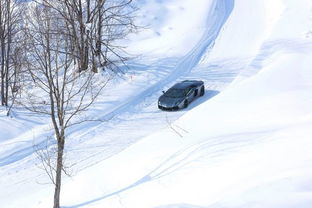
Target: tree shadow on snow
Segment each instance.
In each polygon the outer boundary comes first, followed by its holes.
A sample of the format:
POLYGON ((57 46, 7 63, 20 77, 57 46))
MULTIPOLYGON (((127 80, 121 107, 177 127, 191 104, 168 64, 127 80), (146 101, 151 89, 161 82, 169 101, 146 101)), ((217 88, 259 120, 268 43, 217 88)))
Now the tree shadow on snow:
POLYGON ((86 206, 94 203, 105 199, 123 192, 127 190, 137 186, 144 183, 152 180, 152 178, 148 175, 145 176, 136 182, 126 187, 111 193, 94 199, 78 204, 70 206, 61 206, 61 208, 78 208, 86 206))

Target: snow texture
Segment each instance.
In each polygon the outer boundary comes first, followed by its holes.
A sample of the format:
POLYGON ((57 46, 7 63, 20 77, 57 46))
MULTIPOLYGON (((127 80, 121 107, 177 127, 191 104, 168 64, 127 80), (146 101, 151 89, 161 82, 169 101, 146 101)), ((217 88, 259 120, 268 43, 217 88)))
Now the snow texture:
MULTIPOLYGON (((123 208, 296 208, 310 208, 312 203, 312 153, 311 130, 312 118, 312 31, 312 2, 308 0, 252 0, 199 0, 195 2, 190 0, 138 0, 137 4, 141 9, 138 23, 148 25, 149 29, 129 37, 129 52, 139 55, 131 64, 127 75, 115 78, 109 84, 100 100, 85 114, 102 122, 90 122, 71 127, 67 135, 66 164, 74 176, 64 179, 61 202, 63 208, 98 208, 102 207, 123 208), (206 90, 205 96, 190 104, 187 109, 175 112, 164 112, 157 109, 157 100, 161 92, 176 82, 185 79, 200 79, 205 82, 206 90)), ((52 206, 53 186, 47 184, 48 180, 36 155, 36 151, 54 145, 53 140, 46 140, 52 133, 51 124, 48 117, 40 117, 19 108, 14 110, 13 118, 5 117, 5 109, 0 109, 0 205, 6 208, 46 208, 52 206)))

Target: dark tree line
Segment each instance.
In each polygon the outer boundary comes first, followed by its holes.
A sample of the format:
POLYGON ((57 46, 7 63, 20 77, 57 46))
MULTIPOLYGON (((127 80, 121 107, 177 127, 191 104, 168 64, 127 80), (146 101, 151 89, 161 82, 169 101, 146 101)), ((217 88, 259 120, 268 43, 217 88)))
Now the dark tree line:
POLYGON ((83 121, 77 118, 92 105, 110 78, 99 76, 99 70, 109 70, 116 71, 120 65, 125 63, 127 56, 123 47, 119 45, 118 41, 123 39, 130 33, 136 30, 133 16, 135 9, 132 5, 132 0, 36 0, 20 3, 16 0, 0 0, 0 59, 1 105, 11 107, 15 103, 16 93, 20 94, 17 102, 33 112, 49 115, 53 126, 56 148, 47 149, 48 153, 41 154, 41 159, 45 170, 55 187, 53 208, 60 208, 60 202, 62 174, 64 172, 64 154, 66 142, 66 132, 69 127, 83 121))

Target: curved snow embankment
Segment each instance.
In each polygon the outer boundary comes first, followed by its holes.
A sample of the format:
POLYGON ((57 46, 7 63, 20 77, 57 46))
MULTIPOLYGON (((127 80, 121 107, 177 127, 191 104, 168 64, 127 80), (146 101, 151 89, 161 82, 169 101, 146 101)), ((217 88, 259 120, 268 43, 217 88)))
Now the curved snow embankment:
MULTIPOLYGON (((148 137, 115 156, 100 164, 85 171, 66 186, 66 193, 72 194, 71 190, 78 188, 81 181, 91 184, 101 180, 102 185, 76 206, 99 207, 103 206, 120 207, 124 205, 137 208, 156 207, 166 208, 173 207, 209 207, 213 208, 228 207, 256 207, 260 205, 277 208, 292 207, 308 207, 312 199, 311 194, 311 176, 312 170, 309 165, 312 161, 312 143, 310 138, 312 121, 312 112, 311 108, 312 100, 312 70, 312 49, 311 40, 302 40, 299 35, 294 39, 269 41, 265 40, 274 38, 273 34, 282 21, 288 21, 288 17, 280 20, 278 13, 274 27, 268 19, 261 21, 270 27, 266 34, 259 35, 255 45, 246 48, 250 57, 246 65, 246 72, 250 69, 257 69, 253 76, 234 84, 212 100, 197 107, 183 116, 168 129, 148 137), (110 188, 105 193, 101 192, 101 187, 107 187, 107 183, 110 188), (112 176, 102 177, 101 173, 111 172, 112 176), (175 131, 181 132, 183 138, 176 134, 175 131), (94 175, 94 179, 89 178, 94 175)), ((240 22, 232 22, 237 29, 242 22, 238 15, 244 15, 244 10, 233 10, 240 22)), ((238 44, 242 46, 252 44, 255 39, 251 38, 247 40, 242 38, 238 44)), ((66 194, 66 204, 71 204, 78 197, 66 194)), ((220 45, 231 45, 229 39, 225 39, 222 32, 220 41, 225 41, 220 45)), ((251 24, 251 30, 257 31, 259 24, 251 24)), ((260 6, 256 11, 264 16, 260 6)), ((215 48, 222 48, 217 41, 215 48)), ((263 6, 262 1, 256 1, 259 5, 263 6)), ((217 58, 226 58, 219 54, 217 58)), ((235 54, 232 50, 230 54, 235 54)))
POLYGON ((304 192, 310 192, 311 169, 309 165, 312 161, 312 144, 310 140, 312 119, 312 112, 311 108, 312 74, 310 67, 312 63, 312 47, 301 47, 281 52, 270 64, 264 66, 262 72, 251 78, 243 81, 232 87, 210 102, 202 105, 182 117, 172 128, 182 133, 183 138, 179 137, 171 128, 150 136, 110 159, 90 169, 85 171, 66 186, 65 196, 69 204, 77 198, 72 191, 77 189, 81 182, 89 184, 95 183, 100 177, 103 187, 111 186, 105 195, 100 193, 100 188, 89 195, 92 200, 87 200, 75 207, 85 206, 96 207, 106 206, 121 207, 123 203, 130 207, 156 207, 167 204, 164 208, 173 207, 168 204, 173 204, 177 207, 183 206, 190 208, 197 206, 216 208, 225 207, 255 207, 261 203, 268 207, 295 207, 299 204, 306 208, 312 198, 304 192), (103 179, 102 173, 112 172, 103 179), (284 201, 284 197, 290 197, 291 201, 284 201))
POLYGON ((72 207, 99 207, 108 206, 116 208, 126 206, 139 208, 174 207, 181 207, 192 208, 197 206, 213 208, 228 207, 255 207, 260 204, 273 208, 295 207, 299 204, 307 206, 312 199, 306 192, 310 192, 310 183, 312 170, 309 165, 312 161, 312 144, 310 140, 312 120, 312 112, 311 108, 312 72, 310 71, 312 48, 292 51, 283 52, 274 58, 274 62, 264 66, 262 72, 251 78, 243 81, 232 87, 208 103, 201 105, 184 116, 171 127, 183 134, 183 139, 171 129, 164 130, 148 137, 115 156, 93 167, 83 171, 64 187, 64 204, 72 205, 73 201, 77 202, 77 196, 86 195, 84 199, 72 207), (98 186, 86 194, 79 188, 84 184, 94 184, 98 186), (278 196, 289 197, 291 202, 284 200, 278 196), (101 190, 104 186, 106 191, 101 190))

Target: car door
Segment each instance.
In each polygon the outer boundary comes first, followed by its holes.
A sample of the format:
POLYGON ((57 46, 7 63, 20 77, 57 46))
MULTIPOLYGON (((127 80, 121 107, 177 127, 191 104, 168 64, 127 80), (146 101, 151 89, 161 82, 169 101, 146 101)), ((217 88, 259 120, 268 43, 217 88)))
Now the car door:
POLYGON ((194 100, 195 96, 194 92, 195 94, 195 92, 194 88, 189 88, 187 94, 187 99, 189 103, 194 100))

